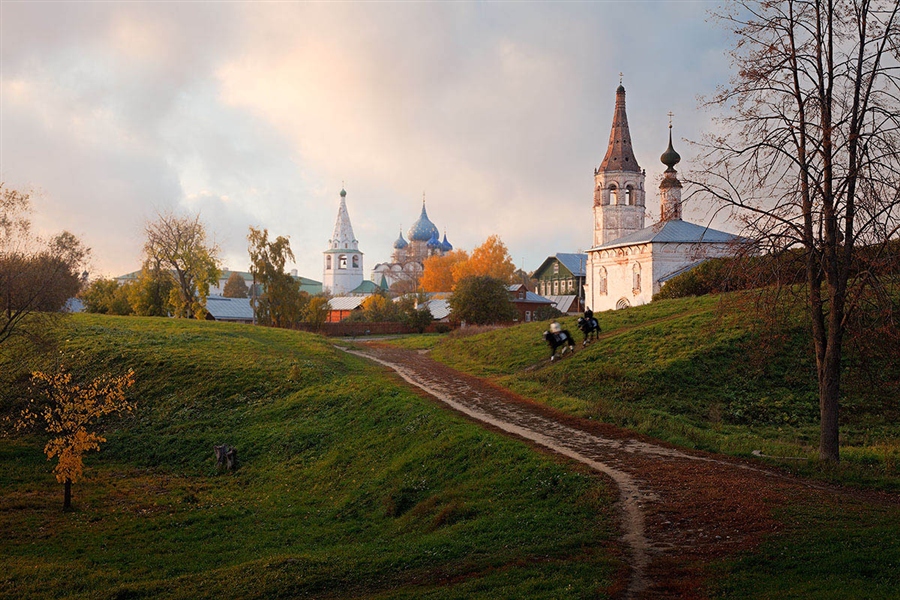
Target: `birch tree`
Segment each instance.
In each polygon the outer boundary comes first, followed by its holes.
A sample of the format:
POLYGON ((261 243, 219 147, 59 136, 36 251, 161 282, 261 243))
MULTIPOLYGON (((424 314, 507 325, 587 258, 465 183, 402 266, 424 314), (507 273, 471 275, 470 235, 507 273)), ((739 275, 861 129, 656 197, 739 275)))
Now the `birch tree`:
POLYGON ((147 224, 145 230, 147 239, 144 247, 145 257, 145 270, 151 265, 158 270, 167 269, 173 273, 176 283, 170 299, 175 309, 175 316, 202 319, 206 314, 205 305, 210 286, 216 284, 221 272, 219 267, 218 246, 207 242, 206 228, 200 219, 200 214, 193 217, 165 213, 158 215, 157 220, 147 224))

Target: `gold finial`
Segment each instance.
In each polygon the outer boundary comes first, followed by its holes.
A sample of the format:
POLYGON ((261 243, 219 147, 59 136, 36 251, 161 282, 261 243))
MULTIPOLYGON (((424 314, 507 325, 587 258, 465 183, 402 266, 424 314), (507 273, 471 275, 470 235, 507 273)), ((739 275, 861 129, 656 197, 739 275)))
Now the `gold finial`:
POLYGON ((671 130, 672 126, 672 121, 674 114, 671 110, 667 114, 669 118, 669 127, 671 130))
POLYGON ((619 74, 620 81, 620 85, 622 85, 623 81, 623 74, 621 71, 619 74))
POLYGON ((423 197, 422 195, 423 203, 423 207, 425 204, 425 191, 423 191, 423 197))

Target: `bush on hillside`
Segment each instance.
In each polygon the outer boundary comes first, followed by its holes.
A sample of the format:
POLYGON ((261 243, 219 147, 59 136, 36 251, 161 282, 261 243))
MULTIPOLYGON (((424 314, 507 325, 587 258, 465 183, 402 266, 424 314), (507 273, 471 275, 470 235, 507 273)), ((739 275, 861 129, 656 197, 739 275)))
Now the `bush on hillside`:
POLYGON ((458 283, 449 301, 454 320, 467 323, 481 325, 512 322, 515 317, 515 306, 510 302, 506 283, 502 280, 487 276, 478 275, 463 278, 458 283))
MULTIPOLYGON (((779 253, 760 256, 743 256, 708 259, 669 280, 653 299, 669 299, 759 288, 774 285, 790 285, 801 284, 806 281, 806 261, 804 253, 796 248, 779 253)), ((895 284, 900 273, 896 267, 900 262, 900 240, 893 240, 884 246, 872 247, 857 247, 855 256, 853 277, 865 277, 873 281, 876 288, 895 284)))
POLYGON ((542 306, 535 311, 535 321, 542 321, 561 318, 565 314, 554 306, 542 306))

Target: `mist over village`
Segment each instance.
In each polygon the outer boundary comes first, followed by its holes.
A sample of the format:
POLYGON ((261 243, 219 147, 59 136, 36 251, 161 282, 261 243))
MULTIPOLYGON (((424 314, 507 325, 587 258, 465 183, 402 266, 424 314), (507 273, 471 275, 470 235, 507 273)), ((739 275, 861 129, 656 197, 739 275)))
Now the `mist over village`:
POLYGON ((900 587, 900 326, 900 6, 889 0, 734 2, 185 2, 0 2, 0 538, 0 597, 635 598, 895 598, 900 587))

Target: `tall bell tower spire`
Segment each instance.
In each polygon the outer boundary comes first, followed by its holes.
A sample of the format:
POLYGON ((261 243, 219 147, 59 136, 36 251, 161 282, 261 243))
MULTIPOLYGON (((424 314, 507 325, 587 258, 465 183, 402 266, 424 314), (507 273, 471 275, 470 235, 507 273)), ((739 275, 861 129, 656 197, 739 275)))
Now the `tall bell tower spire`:
POLYGON ((358 242, 355 238, 346 204, 346 191, 341 188, 340 197, 340 203, 332 237, 329 241, 329 247, 324 252, 323 289, 334 295, 342 295, 353 290, 363 282, 363 254, 358 247, 358 242))
POLYGON ((599 167, 595 170, 594 211, 594 246, 601 245, 644 228, 645 193, 644 188, 645 173, 640 167, 633 151, 626 111, 625 96, 625 89, 620 80, 616 93, 614 114, 607 151, 599 167))

